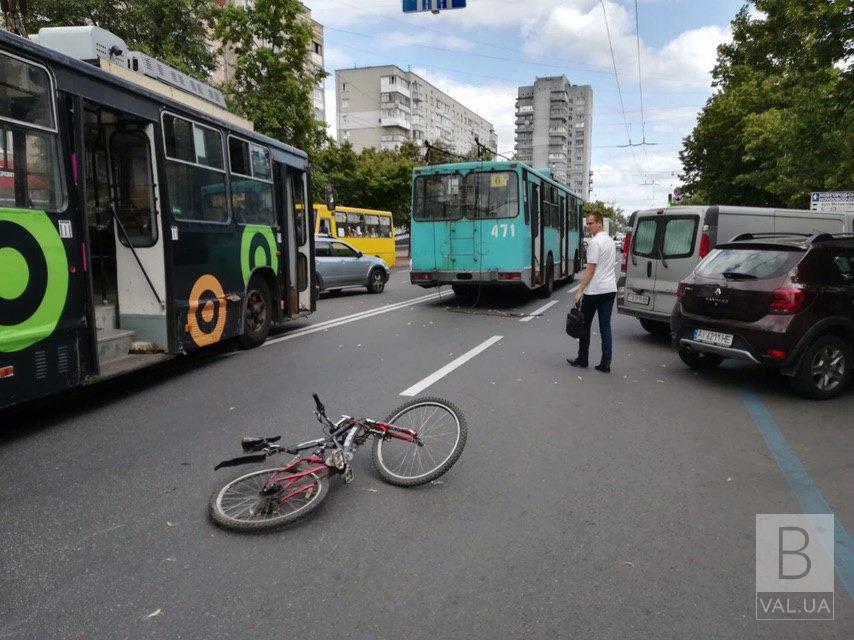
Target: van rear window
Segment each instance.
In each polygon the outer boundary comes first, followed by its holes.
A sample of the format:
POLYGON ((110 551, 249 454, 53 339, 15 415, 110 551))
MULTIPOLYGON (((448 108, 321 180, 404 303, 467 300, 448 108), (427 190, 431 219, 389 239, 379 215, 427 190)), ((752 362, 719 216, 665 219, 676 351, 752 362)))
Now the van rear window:
POLYGON ((636 231, 633 242, 633 254, 640 256, 651 257, 653 253, 657 228, 657 219, 653 218, 645 218, 638 222, 636 231))
POLYGON ((703 260, 697 265, 697 274, 707 277, 722 276, 728 273, 741 274, 759 279, 772 278, 782 275, 793 267, 804 254, 800 251, 781 250, 750 248, 723 248, 715 249, 703 260))

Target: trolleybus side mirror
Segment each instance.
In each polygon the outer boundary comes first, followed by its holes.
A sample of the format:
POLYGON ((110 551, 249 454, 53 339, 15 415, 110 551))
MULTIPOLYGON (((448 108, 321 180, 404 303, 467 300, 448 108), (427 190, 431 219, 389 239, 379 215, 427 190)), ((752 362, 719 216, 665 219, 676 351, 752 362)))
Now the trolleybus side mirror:
POLYGON ((326 206, 329 211, 334 212, 337 198, 333 184, 325 184, 325 202, 326 206))

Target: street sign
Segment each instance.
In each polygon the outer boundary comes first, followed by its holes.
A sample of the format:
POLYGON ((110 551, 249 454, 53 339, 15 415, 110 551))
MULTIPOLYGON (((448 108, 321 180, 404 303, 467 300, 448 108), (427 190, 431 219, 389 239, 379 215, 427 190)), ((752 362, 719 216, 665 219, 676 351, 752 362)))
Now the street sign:
POLYGON ((831 192, 812 192, 810 210, 824 213, 843 212, 854 212, 854 191, 835 191, 831 192))
POLYGON ((424 12, 429 11, 436 14, 443 10, 452 9, 460 9, 466 7, 466 0, 403 0, 403 13, 424 12))

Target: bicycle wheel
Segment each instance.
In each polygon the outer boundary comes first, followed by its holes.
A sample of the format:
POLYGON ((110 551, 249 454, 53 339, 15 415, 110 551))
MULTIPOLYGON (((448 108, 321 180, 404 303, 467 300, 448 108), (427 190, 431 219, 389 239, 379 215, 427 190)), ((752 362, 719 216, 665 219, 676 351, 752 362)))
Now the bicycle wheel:
POLYGON ((288 476, 278 477, 276 483, 281 488, 264 495, 262 491, 278 469, 263 469, 243 475, 229 482, 211 496, 209 503, 209 514, 215 523, 226 528, 243 531, 252 530, 257 531, 270 529, 290 523, 304 516, 316 508, 327 495, 329 483, 327 477, 315 473, 290 482, 288 476))
POLYGON ((422 445, 393 438, 389 439, 375 438, 373 449, 373 464, 383 480, 397 486, 415 486, 425 484, 441 476, 453 466, 462 453, 467 437, 467 425, 461 411, 453 404, 441 398, 429 397, 411 401, 398 407, 384 422, 411 429, 418 433, 422 445))

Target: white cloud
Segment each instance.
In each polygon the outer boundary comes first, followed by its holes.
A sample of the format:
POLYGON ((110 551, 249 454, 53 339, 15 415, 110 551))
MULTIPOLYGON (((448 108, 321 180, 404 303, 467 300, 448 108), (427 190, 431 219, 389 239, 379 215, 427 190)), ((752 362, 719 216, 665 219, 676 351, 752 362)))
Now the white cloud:
POLYGON ((593 164, 593 188, 591 194, 591 199, 607 201, 616 201, 628 214, 635 210, 663 205, 667 203, 667 196, 679 182, 678 176, 682 169, 681 164, 675 151, 648 151, 646 157, 642 149, 635 149, 633 155, 632 150, 624 150, 593 164), (648 185, 647 158, 655 185, 648 185))
POLYGON ((422 45, 428 45, 434 47, 440 47, 451 50, 470 50, 475 46, 471 41, 461 37, 450 35, 437 35, 434 33, 423 32, 417 33, 407 33, 397 31, 382 35, 380 41, 385 45, 395 47, 402 47, 422 45))
POLYGON ((421 69, 413 69, 413 71, 463 105, 492 123, 498 136, 498 148, 500 152, 512 151, 514 147, 515 123, 515 100, 517 92, 517 85, 497 83, 478 85, 465 83, 450 79, 446 76, 421 69))
MULTIPOLYGON (((609 1, 604 3, 608 19, 606 27, 601 4, 593 2, 573 2, 561 3, 539 22, 525 31, 524 53, 533 57, 553 57, 558 56, 589 63, 603 70, 612 69, 611 46, 621 80, 625 82, 637 82, 637 47, 634 14, 622 5, 609 1)), ((706 88, 710 87, 710 71, 715 61, 717 45, 730 39, 729 29, 713 25, 683 32, 660 49, 653 49, 640 42, 642 72, 645 81, 664 86, 676 86, 706 88)))

